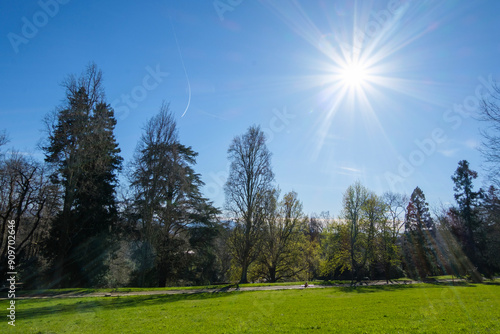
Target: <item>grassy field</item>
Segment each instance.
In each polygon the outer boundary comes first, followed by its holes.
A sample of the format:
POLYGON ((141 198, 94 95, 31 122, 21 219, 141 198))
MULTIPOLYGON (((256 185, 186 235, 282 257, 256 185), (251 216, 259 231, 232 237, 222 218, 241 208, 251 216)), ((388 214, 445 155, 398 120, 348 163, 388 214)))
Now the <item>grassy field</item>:
MULTIPOLYGON (((253 333, 272 332, 294 333, 298 332, 373 333, 500 333, 500 284, 485 284, 456 286, 424 284, 409 285, 370 286, 354 288, 338 288, 268 291, 115 297, 16 300, 16 328, 7 325, 7 317, 3 316, 2 333, 203 333, 253 333)), ((7 301, 1 300, 0 305, 6 315, 7 301)))

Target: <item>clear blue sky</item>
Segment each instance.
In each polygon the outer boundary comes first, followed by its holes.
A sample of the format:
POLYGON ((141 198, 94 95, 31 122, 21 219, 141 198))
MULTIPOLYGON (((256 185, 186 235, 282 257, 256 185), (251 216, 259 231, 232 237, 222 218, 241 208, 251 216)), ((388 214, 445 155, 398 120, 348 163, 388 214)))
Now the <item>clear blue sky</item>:
POLYGON ((276 180, 283 192, 295 190, 303 202, 305 213, 328 211, 335 216, 340 212, 342 192, 356 180, 380 194, 388 190, 410 193, 417 186, 422 187, 431 205, 453 202, 452 176, 459 160, 466 159, 481 173, 482 158, 476 149, 481 140, 479 129, 485 125, 472 118, 479 98, 487 92, 489 77, 499 79, 500 72, 500 1, 268 1, 106 1, 23 1, 5 0, 0 5, 0 129, 6 129, 11 140, 8 146, 44 158, 35 146, 44 135, 42 121, 44 115, 59 105, 65 94, 59 83, 69 74, 81 72, 91 60, 103 70, 107 100, 115 108, 118 121, 116 136, 126 162, 130 160, 145 122, 157 112, 163 100, 169 102, 177 118, 181 141, 199 152, 197 169, 206 184, 205 194, 221 207, 224 200, 222 187, 228 167, 227 149, 233 137, 242 134, 251 124, 260 124, 269 136, 268 146, 272 153, 276 180))

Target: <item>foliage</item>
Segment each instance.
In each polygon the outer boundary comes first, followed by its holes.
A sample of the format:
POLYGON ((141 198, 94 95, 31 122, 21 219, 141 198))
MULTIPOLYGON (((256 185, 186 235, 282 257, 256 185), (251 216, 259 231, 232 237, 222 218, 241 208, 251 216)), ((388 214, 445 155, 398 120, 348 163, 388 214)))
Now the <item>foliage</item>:
POLYGON ((337 221, 333 221, 327 225, 322 234, 322 246, 323 256, 320 263, 320 268, 322 276, 332 278, 342 274, 345 270, 350 271, 351 269, 350 251, 349 227, 348 225, 337 221))

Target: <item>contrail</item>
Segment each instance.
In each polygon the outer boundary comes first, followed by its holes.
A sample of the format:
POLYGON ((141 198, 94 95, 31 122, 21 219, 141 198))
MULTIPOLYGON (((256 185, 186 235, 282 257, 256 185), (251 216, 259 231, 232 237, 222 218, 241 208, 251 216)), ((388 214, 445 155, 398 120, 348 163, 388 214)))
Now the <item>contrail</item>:
POLYGON ((191 99, 191 87, 190 82, 186 68, 184 63, 183 58, 174 27, 172 21, 170 14, 169 13, 169 18, 172 29, 177 47, 182 66, 184 71, 188 86, 188 102, 186 107, 182 115, 181 114, 181 119, 185 115, 190 105, 191 99))

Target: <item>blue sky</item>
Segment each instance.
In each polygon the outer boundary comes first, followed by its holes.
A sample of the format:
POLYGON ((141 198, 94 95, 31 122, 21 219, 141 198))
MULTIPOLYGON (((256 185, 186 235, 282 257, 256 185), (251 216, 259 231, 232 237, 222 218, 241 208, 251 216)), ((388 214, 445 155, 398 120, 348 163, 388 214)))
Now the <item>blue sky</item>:
MULTIPOLYGON (((91 60, 103 70, 107 100, 115 109, 118 120, 116 136, 126 162, 130 160, 145 122, 156 113, 163 101, 169 102, 177 118, 181 141, 199 152, 197 170, 206 184, 204 193, 221 208, 224 200, 222 187, 228 168, 227 149, 233 137, 242 134, 251 124, 260 124, 268 136, 277 183, 284 192, 297 191, 307 213, 326 211, 338 216, 343 191, 356 180, 380 194, 388 190, 409 193, 419 185, 432 205, 453 202, 452 176, 459 160, 466 159, 482 175, 482 160, 477 148, 481 140, 479 129, 486 126, 473 118, 479 99, 487 93, 490 81, 500 77, 500 1, 252 1, 248 0, 127 2, 121 1, 23 1, 5 0, 0 5, 0 129, 6 129, 11 140, 8 146, 44 158, 35 146, 44 136, 42 118, 62 101, 65 92, 59 84, 68 74, 81 72, 91 60)), ((487 185, 480 179, 477 186, 487 185)))

